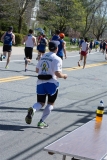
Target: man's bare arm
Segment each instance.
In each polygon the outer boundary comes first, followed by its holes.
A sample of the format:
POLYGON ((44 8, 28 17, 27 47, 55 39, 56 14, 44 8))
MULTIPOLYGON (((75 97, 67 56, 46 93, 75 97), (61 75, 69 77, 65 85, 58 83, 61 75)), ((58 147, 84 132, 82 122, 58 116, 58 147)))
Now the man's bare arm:
POLYGON ((38 67, 37 69, 36 67, 36 73, 40 72, 39 71, 38 67))
POLYGON ((64 74, 58 71, 56 71, 55 74, 58 78, 62 78, 66 79, 67 78, 67 74, 64 74))
POLYGON ((67 58, 66 53, 66 42, 63 42, 63 49, 65 57, 66 58, 67 58))
POLYGON ((13 39, 12 40, 14 45, 15 43, 15 35, 13 33, 12 37, 13 35, 13 39))
POLYGON ((37 42, 35 37, 33 37, 33 42, 36 47, 37 43, 37 42))

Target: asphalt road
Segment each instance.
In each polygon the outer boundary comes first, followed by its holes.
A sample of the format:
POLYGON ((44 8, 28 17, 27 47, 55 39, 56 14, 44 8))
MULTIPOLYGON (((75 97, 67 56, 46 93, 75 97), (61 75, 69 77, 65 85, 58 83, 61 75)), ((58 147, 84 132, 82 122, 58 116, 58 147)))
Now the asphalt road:
MULTIPOLYGON (((92 119, 95 118, 95 113, 101 99, 103 99, 105 108, 104 114, 107 114, 107 60, 106 62, 103 53, 93 51, 87 58, 87 64, 85 69, 79 68, 77 65, 79 58, 78 52, 67 53, 68 57, 63 60, 63 73, 69 74, 66 80, 62 79, 58 79, 60 83, 59 94, 55 104, 54 109, 51 114, 46 120, 49 125, 49 129, 41 129, 35 128, 42 114, 43 109, 38 112, 34 115, 32 125, 27 125, 24 120, 27 112, 27 109, 33 105, 36 101, 36 95, 35 91, 36 81, 37 80, 36 76, 35 69, 37 62, 35 59, 36 57, 36 53, 34 53, 32 62, 28 67, 28 71, 24 72, 24 47, 13 47, 13 51, 10 64, 9 69, 5 69, 5 65, 6 61, 4 59, 0 64, 0 160, 59 160, 63 157, 57 154, 53 155, 49 155, 46 151, 43 151, 43 148, 52 142, 63 136, 92 119)), ((69 157, 67 157, 67 160, 72 159, 69 157)), ((2 48, 0 48, 0 52, 2 52, 2 48)))

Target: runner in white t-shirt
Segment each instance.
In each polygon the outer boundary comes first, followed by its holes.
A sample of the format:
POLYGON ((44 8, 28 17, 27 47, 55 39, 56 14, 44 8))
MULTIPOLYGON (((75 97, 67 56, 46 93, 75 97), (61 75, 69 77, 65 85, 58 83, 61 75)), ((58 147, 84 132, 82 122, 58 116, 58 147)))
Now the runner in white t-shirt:
POLYGON ((87 38, 85 38, 85 42, 82 43, 81 47, 80 60, 78 61, 78 65, 80 68, 80 63, 84 58, 83 65, 83 70, 85 68, 87 55, 88 54, 89 44, 87 42, 87 38))
POLYGON ((24 48, 25 54, 25 59, 24 57, 25 61, 25 73, 27 71, 27 67, 28 63, 30 63, 32 58, 33 48, 35 45, 36 47, 36 39, 33 35, 33 30, 31 29, 29 29, 29 34, 26 36, 24 38, 22 42, 22 44, 25 44, 25 50, 24 48))
POLYGON ((58 50, 59 41, 50 41, 49 44, 49 48, 50 52, 43 55, 43 56, 38 63, 36 69, 37 74, 38 72, 37 88, 36 86, 37 92, 37 103, 34 104, 32 108, 31 106, 28 110, 28 113, 25 119, 26 123, 29 124, 31 123, 34 112, 39 110, 45 105, 46 97, 47 96, 48 96, 48 100, 47 105, 44 110, 43 113, 43 114, 37 126, 40 128, 45 128, 49 126, 44 122, 44 121, 51 112, 51 111, 53 108, 54 103, 57 97, 58 91, 59 83, 57 79, 57 77, 66 79, 67 77, 67 75, 66 74, 62 74, 62 59, 57 56, 56 54, 58 50))

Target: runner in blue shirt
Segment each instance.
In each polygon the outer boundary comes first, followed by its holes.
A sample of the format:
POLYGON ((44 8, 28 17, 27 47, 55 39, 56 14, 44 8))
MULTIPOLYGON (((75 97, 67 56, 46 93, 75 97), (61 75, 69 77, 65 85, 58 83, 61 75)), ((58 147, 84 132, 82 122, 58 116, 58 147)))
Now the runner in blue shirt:
POLYGON ((11 25, 8 29, 8 31, 4 33, 2 37, 1 36, 1 40, 3 43, 3 55, 1 55, 0 60, 3 61, 1 60, 5 59, 6 55, 7 52, 8 54, 7 60, 5 68, 7 69, 8 67, 9 61, 10 63, 10 59, 12 48, 12 43, 15 44, 15 36, 12 31, 13 31, 13 27, 11 25))
POLYGON ((66 55, 66 42, 62 39, 65 37, 64 33, 60 33, 59 35, 60 39, 58 41, 61 43, 58 45, 58 49, 57 56, 59 56, 63 61, 63 56, 64 54, 66 59, 67 58, 66 55))
POLYGON ((42 37, 39 42, 39 47, 38 52, 39 50, 38 60, 40 60, 40 59, 46 51, 46 47, 48 44, 46 37, 45 33, 44 35, 43 33, 42 37))
POLYGON ((53 36, 51 40, 54 40, 55 41, 59 39, 60 37, 59 38, 60 30, 56 30, 54 35, 53 36))

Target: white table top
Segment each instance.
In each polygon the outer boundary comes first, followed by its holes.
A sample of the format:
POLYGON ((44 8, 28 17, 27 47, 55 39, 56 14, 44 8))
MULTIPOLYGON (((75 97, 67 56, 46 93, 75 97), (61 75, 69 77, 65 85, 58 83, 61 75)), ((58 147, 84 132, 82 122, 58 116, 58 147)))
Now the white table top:
POLYGON ((85 124, 78 128, 61 138, 49 145, 44 148, 44 150, 50 152, 54 153, 58 153, 60 154, 69 156, 81 159, 98 160, 105 159, 107 152, 107 116, 105 115, 104 114, 102 122, 96 122, 96 120, 94 119, 85 124))

